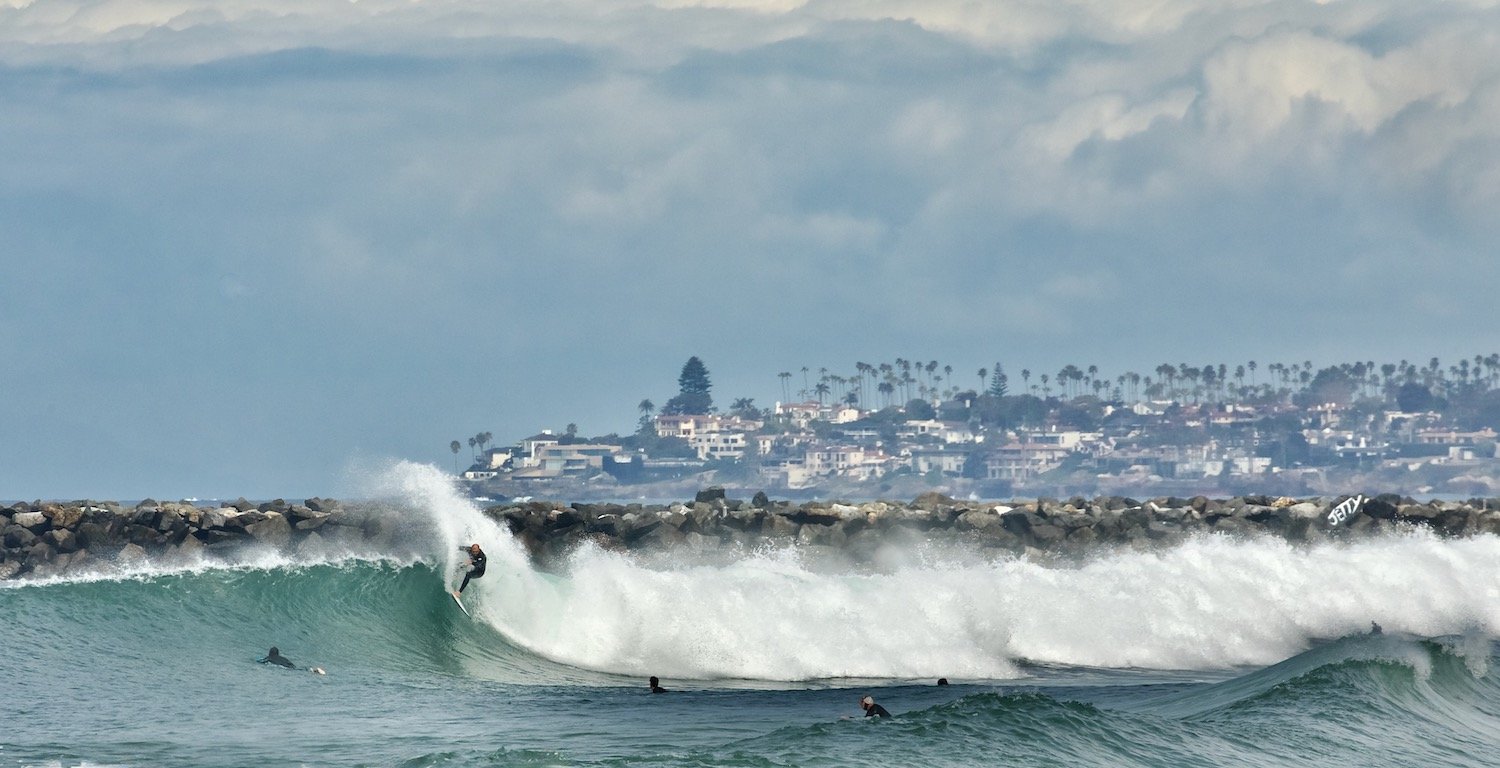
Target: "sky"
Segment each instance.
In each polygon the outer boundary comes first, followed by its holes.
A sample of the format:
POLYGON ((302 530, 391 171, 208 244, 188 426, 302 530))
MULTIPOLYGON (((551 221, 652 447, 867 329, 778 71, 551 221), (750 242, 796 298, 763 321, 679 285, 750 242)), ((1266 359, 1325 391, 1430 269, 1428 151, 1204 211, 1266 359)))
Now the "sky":
POLYGON ((1171 363, 1454 361, 1500 349, 1500 54, 1500 3, 1483 1, 973 0, 547 0, 0 0, 0 499, 290 497, 347 493, 365 469, 398 457, 452 467, 449 441, 489 430, 500 444, 572 423, 585 435, 632 430, 641 399, 666 402, 689 355, 705 361, 720 405, 745 396, 765 407, 781 397, 780 371, 853 372, 856 361, 939 360, 960 383, 999 360, 1010 373, 1097 365, 1104 376, 1171 363))

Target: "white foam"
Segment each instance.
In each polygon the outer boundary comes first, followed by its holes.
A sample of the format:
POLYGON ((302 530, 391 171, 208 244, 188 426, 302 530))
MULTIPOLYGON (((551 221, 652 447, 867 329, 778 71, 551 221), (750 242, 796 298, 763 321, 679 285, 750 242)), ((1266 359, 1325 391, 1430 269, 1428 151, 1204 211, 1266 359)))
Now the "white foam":
POLYGON ((488 576, 472 585, 474 612, 512 641, 545 657, 583 668, 641 676, 786 680, 847 677, 909 678, 1005 678, 1017 676, 1016 660, 1119 668, 1202 669, 1275 663, 1305 649, 1311 640, 1365 631, 1373 619, 1388 631, 1433 636, 1466 632, 1500 634, 1500 538, 1489 536, 1449 541, 1418 532, 1349 544, 1298 548, 1270 538, 1245 541, 1207 535, 1164 551, 1111 554, 1072 568, 1010 557, 988 561, 966 552, 938 553, 879 574, 831 573, 808 566, 796 551, 762 552, 722 565, 647 565, 636 557, 591 547, 580 549, 562 576, 537 573, 509 534, 459 495, 446 475, 435 468, 403 463, 392 471, 411 501, 434 516, 449 567, 460 562, 459 544, 477 539, 491 555, 488 576))

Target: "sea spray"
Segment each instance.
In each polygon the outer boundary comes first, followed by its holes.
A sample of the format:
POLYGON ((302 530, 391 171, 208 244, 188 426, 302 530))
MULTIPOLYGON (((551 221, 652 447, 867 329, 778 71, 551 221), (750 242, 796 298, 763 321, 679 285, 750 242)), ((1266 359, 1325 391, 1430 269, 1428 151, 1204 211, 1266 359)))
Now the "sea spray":
POLYGON ((422 465, 400 464, 390 480, 435 523, 445 568, 459 564, 459 545, 475 539, 491 553, 490 572, 478 587, 476 614, 510 642, 565 665, 620 674, 776 680, 951 677, 1003 679, 1019 675, 1016 662, 1167 669, 1208 669, 1271 663, 1294 654, 1315 640, 1363 631, 1375 620, 1388 630, 1430 636, 1470 631, 1493 637, 1500 628, 1500 538, 1488 535, 1448 541, 1420 531, 1350 543, 1299 547, 1273 540, 1202 536, 1160 551, 1110 553, 1071 566, 1008 556, 987 560, 966 551, 930 554, 879 573, 832 573, 808 566, 796 548, 750 553, 724 566, 643 559, 584 545, 557 575, 536 570, 508 532, 459 495, 443 472, 422 465))

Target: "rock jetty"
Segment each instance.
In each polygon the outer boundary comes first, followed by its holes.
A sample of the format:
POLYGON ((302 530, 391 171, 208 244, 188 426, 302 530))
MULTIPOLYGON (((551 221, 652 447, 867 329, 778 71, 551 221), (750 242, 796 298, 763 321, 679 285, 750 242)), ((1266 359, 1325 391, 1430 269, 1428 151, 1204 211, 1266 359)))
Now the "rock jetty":
POLYGON ((962 501, 934 493, 923 494, 910 503, 772 502, 761 493, 749 501, 729 499, 719 488, 700 492, 694 502, 661 506, 534 502, 487 508, 489 516, 504 522, 539 562, 551 561, 585 541, 617 550, 752 548, 770 541, 839 549, 857 561, 869 561, 886 541, 919 538, 1020 553, 1080 554, 1099 547, 1122 546, 1138 548, 1176 544, 1195 534, 1269 535, 1293 542, 1314 542, 1352 538, 1407 527, 1427 528, 1446 538, 1500 532, 1500 499, 1474 499, 1464 502, 1422 501, 1390 495, 1356 499, 1345 508, 1352 511, 1337 522, 1330 516, 1346 497, 1304 499, 1252 496, 1224 499, 1163 497, 1143 501, 1122 497, 1041 499, 1003 503, 962 501))
MULTIPOLYGON (((922 539, 1015 553, 1080 554, 1099 547, 1146 547, 1171 545, 1196 534, 1268 535, 1292 542, 1343 540, 1406 527, 1428 529, 1445 538, 1500 533, 1500 498, 1421 502, 1388 494, 1346 502, 1347 496, 1301 499, 1248 496, 1225 499, 1163 497, 1145 500, 1117 497, 1024 500, 1001 503, 957 500, 932 492, 907 503, 880 501, 855 503, 770 501, 762 492, 749 501, 727 498, 722 488, 700 491, 694 501, 666 505, 561 503, 538 501, 489 507, 484 513, 505 525, 542 565, 553 563, 584 542, 621 551, 750 549, 769 543, 838 550, 857 562, 870 560, 885 543, 922 539)), ((393 546, 411 545, 410 528, 422 522, 408 510, 380 504, 348 504, 315 497, 299 503, 237 501, 217 507, 147 500, 131 506, 95 501, 14 503, 0 509, 0 579, 35 578, 136 562, 195 562, 205 558, 231 560, 252 547, 297 556, 342 551, 390 553, 393 546)))
POLYGON ((381 510, 348 507, 335 500, 313 498, 294 504, 279 500, 256 504, 243 499, 221 506, 201 507, 185 502, 160 502, 148 499, 131 506, 96 501, 15 503, 0 509, 0 580, 26 576, 39 578, 111 564, 128 565, 134 562, 194 562, 205 557, 229 559, 253 547, 292 554, 315 553, 334 546, 340 549, 378 549, 392 540, 395 519, 381 510))

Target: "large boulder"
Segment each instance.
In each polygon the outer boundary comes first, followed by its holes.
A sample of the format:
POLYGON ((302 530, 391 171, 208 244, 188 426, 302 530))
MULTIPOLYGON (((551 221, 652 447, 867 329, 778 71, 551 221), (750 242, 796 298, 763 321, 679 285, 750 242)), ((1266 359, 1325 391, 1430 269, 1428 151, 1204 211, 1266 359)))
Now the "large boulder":
POLYGON ((263 520, 246 526, 245 531, 256 541, 281 549, 290 545, 292 527, 283 515, 277 512, 266 512, 263 520))
POLYGON ((124 523, 123 517, 108 515, 97 521, 82 522, 77 528, 76 534, 82 547, 90 549, 97 549, 105 547, 114 543, 124 523))
POLYGON ((954 522, 954 529, 961 531, 981 531, 991 526, 999 525, 1001 521, 1000 516, 987 509, 969 510, 960 514, 954 522))
POLYGON ((725 500, 726 496, 725 489, 720 486, 714 486, 696 492, 694 503, 706 503, 721 502, 725 500))
MULTIPOLYGON (((219 508, 206 510, 202 513, 200 521, 200 529, 210 530, 219 529, 226 529, 230 527, 230 522, 239 516, 239 510, 229 507, 221 507, 219 508)), ((241 530, 244 526, 234 526, 241 530)))
POLYGON ((336 500, 314 497, 304 501, 304 505, 312 511, 321 512, 333 512, 340 506, 336 500))
POLYGON ((12 516, 12 524, 28 529, 33 534, 42 534, 51 527, 51 522, 45 514, 39 511, 19 512, 12 516))
POLYGON ((800 525, 782 514, 771 514, 766 517, 761 530, 763 535, 770 538, 787 538, 797 536, 800 525))
POLYGON ((165 533, 170 532, 174 532, 184 528, 188 525, 187 521, 184 517, 178 510, 164 508, 160 512, 157 518, 156 529, 165 533))
POLYGON ((1035 513, 1022 508, 1015 508, 1000 515, 1001 525, 1009 532, 1021 538, 1026 538, 1034 527, 1045 524, 1043 520, 1035 513))
POLYGON ((201 558, 206 549, 204 544, 197 536, 188 535, 172 549, 173 554, 180 562, 191 563, 201 558))
POLYGON ((49 520, 53 529, 71 529, 76 527, 85 514, 82 507, 74 505, 66 506, 53 506, 45 508, 41 511, 49 520))
POLYGON ((70 553, 79 549, 77 537, 72 531, 65 529, 54 529, 47 532, 43 538, 47 539, 56 551, 62 553, 70 553))
POLYGON ((929 491, 921 494, 914 499, 909 506, 913 508, 931 512, 959 504, 955 499, 936 491, 929 491))
POLYGON ((1034 525, 1030 531, 1032 539, 1040 548, 1052 548, 1067 537, 1065 529, 1051 524, 1034 525))
POLYGON ((328 521, 331 516, 329 513, 313 512, 308 510, 305 516, 290 518, 295 520, 294 529, 301 531, 313 531, 319 529, 328 521))
POLYGON ((3 535, 4 546, 8 548, 30 548, 37 540, 37 535, 24 526, 13 524, 4 529, 3 535))
POLYGON ((146 550, 142 547, 133 543, 130 543, 121 548, 115 556, 115 563, 125 566, 129 566, 143 564, 147 561, 148 557, 146 550))

